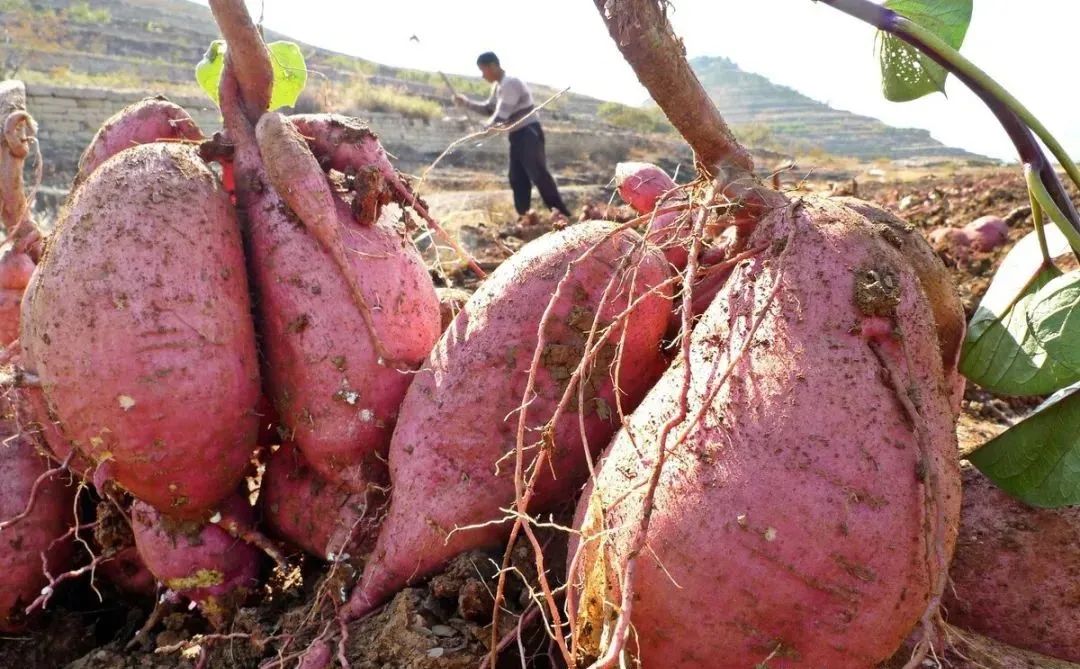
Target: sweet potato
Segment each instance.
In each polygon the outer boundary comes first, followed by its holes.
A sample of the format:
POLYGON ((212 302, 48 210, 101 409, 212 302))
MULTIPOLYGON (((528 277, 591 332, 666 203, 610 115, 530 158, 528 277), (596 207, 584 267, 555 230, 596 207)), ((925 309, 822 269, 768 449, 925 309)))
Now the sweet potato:
POLYGON ((355 590, 345 615, 359 616, 409 582, 425 577, 455 555, 466 550, 497 545, 510 531, 510 523, 497 523, 515 500, 514 457, 521 406, 527 407, 527 449, 542 428, 554 460, 543 467, 530 511, 541 512, 572 499, 589 470, 587 452, 601 449, 619 425, 612 379, 617 377, 622 407, 629 411, 663 370, 660 342, 670 310, 667 262, 635 233, 607 222, 586 222, 537 238, 498 268, 476 292, 439 341, 406 394, 390 448, 391 505, 359 587, 355 590), (602 330, 635 299, 628 323, 617 323, 602 347, 584 389, 584 403, 574 402, 553 427, 546 428, 584 351, 588 333, 597 318, 602 330), (531 395, 525 395, 537 346, 542 347, 531 395), (538 331, 552 299, 551 313, 540 342, 538 331), (453 529, 489 522, 483 527, 450 533, 453 529), (620 354, 615 350, 624 335, 620 354))
POLYGON ((615 184, 621 197, 637 211, 644 214, 654 210, 667 197, 671 197, 677 189, 677 184, 660 168, 649 163, 631 162, 623 162, 616 165, 615 184))
POLYGON ((199 141, 203 136, 197 124, 184 109, 162 97, 147 98, 127 107, 108 119, 97 132, 80 159, 73 187, 78 187, 100 165, 117 153, 133 146, 161 141, 199 141))
POLYGON ((852 210, 829 200, 808 198, 766 215, 748 240, 751 246, 767 244, 768 250, 740 264, 691 334, 688 361, 680 358, 655 386, 607 451, 595 481, 579 502, 577 520, 583 539, 570 549, 576 653, 581 662, 624 647, 647 667, 817 667, 864 669, 890 657, 940 593, 955 536, 960 503, 954 427, 931 306, 909 261, 852 210))
POLYGON ((381 516, 385 490, 372 486, 366 494, 353 493, 341 484, 326 482, 313 471, 293 445, 285 444, 268 458, 262 480, 259 501, 263 520, 274 535, 323 560, 329 560, 346 555, 353 559, 364 556, 374 539, 381 516))
MULTIPOLYGON (((169 589, 196 603, 203 614, 216 628, 221 628, 259 585, 261 554, 258 549, 235 538, 216 525, 199 521, 182 521, 165 516, 148 504, 136 500, 131 509, 132 524, 137 551, 150 572, 169 589)), ((243 496, 236 494, 222 503, 222 512, 253 523, 254 513, 243 496)))
POLYGON ((998 216, 988 215, 979 218, 965 225, 962 230, 966 237, 968 245, 981 252, 989 252, 1004 245, 1008 240, 1009 228, 1006 222, 998 216))
POLYGON ((262 125, 263 158, 250 123, 236 108, 226 83, 221 92, 227 127, 237 149, 234 158, 240 204, 246 213, 253 283, 256 293, 269 393, 281 421, 312 467, 327 480, 345 483, 352 491, 363 493, 371 483, 384 484, 387 471, 383 460, 399 404, 413 375, 407 369, 419 365, 439 335, 439 307, 433 284, 420 256, 386 212, 377 207, 359 210, 362 218, 328 185, 327 178, 308 152, 306 164, 292 161, 298 146, 276 115, 277 144, 262 125), (289 153, 281 154, 281 140, 291 141, 289 153), (298 222, 285 202, 301 210, 298 222), (329 252, 327 245, 341 244, 340 252, 329 252), (319 198, 313 210, 309 200, 319 198))
POLYGON ((242 245, 234 212, 219 182, 190 146, 157 142, 126 149, 98 167, 77 190, 59 222, 48 253, 39 266, 24 307, 20 341, 41 382, 49 414, 58 421, 60 434, 97 467, 96 479, 112 479, 139 498, 178 517, 197 517, 231 493, 243 477, 255 445, 257 420, 253 410, 259 398, 259 376, 242 245))
POLYGON ((35 482, 50 470, 48 461, 36 452, 30 441, 20 434, 13 421, 5 419, 0 422, 0 504, 0 522, 12 522, 0 531, 0 633, 18 632, 26 623, 25 610, 48 583, 43 567, 42 554, 47 555, 50 571, 55 574, 64 570, 71 556, 71 542, 61 540, 75 520, 73 503, 74 489, 60 473, 43 478, 35 491, 35 482), (16 520, 32 501, 29 514, 16 520))
POLYGON ((946 617, 950 623, 1015 646, 1073 662, 1080 662, 1080 508, 1046 509, 1031 508, 1007 495, 973 467, 963 466, 964 495, 959 539, 950 572, 952 585, 947 592, 946 617))
POLYGON ((19 319, 21 303, 24 290, 34 269, 34 263, 28 254, 16 251, 9 246, 0 256, 0 346, 5 347, 17 339, 19 335, 19 319))

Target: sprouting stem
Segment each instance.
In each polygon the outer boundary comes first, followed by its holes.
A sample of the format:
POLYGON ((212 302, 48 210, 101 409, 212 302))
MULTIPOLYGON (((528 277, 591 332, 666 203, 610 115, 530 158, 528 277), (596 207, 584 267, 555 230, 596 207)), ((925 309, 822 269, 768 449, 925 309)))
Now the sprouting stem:
MULTIPOLYGON (((1038 199, 1033 191, 1029 187, 1029 196, 1031 204, 1032 216, 1036 233, 1044 263, 1044 266, 1052 266, 1053 260, 1050 256, 1047 242, 1043 225, 1043 211, 1038 199)), ((1033 177, 1029 175, 1031 171, 1029 167, 1025 165, 1025 179, 1029 180, 1033 177)))
MULTIPOLYGON (((1032 199, 1046 212, 1049 217, 1061 230, 1067 239, 1074 253, 1080 258, 1080 233, 1070 223, 1068 219, 1051 197, 1049 192, 1036 170, 1031 165, 1025 164, 1024 169, 1025 176, 1032 199)), ((1044 239, 1040 233, 1040 242, 1043 246, 1044 257, 1048 255, 1044 239)))

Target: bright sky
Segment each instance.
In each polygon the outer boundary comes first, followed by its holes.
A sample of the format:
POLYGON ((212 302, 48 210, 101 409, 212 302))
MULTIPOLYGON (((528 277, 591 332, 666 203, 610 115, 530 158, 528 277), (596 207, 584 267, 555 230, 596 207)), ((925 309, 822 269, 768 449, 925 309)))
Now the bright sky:
MULTIPOLYGON (((608 36, 592 0, 247 0, 254 16, 264 9, 265 26, 311 44, 391 65, 474 75, 476 54, 487 49, 497 52, 506 70, 528 80, 630 104, 640 104, 647 96, 608 36)), ((812 0, 673 0, 672 20, 690 55, 727 56, 744 68, 836 107, 876 117, 892 125, 927 128, 941 142, 1004 159, 1016 158, 1010 144, 990 113, 958 82, 950 80, 947 99, 940 95, 907 104, 888 103, 880 94, 873 29, 812 0)), ((1073 48, 1080 19, 1080 3, 1075 0, 977 0, 963 53, 998 80, 1034 112, 1074 156, 1080 156, 1080 91, 1073 48)))

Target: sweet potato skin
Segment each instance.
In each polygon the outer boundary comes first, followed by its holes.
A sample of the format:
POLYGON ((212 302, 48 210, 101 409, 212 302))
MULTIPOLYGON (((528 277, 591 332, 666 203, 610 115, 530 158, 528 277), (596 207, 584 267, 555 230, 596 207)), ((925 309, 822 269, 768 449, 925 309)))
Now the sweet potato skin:
POLYGON ((946 619, 956 626, 982 634, 1014 646, 1073 662, 1080 662, 1080 508, 1034 509, 1010 497, 974 468, 965 463, 963 470, 964 495, 959 539, 950 572, 952 585, 946 592, 946 619))
MULTIPOLYGON (((933 314, 916 276, 896 249, 868 232, 864 219, 834 202, 808 199, 789 211, 774 211, 757 226, 749 246, 769 243, 769 250, 740 264, 694 330, 691 345, 687 419, 675 426, 668 445, 685 433, 686 440, 671 448, 657 489, 645 551, 637 557, 630 645, 645 666, 744 668, 768 661, 768 666, 863 669, 889 657, 923 613, 938 571, 929 562, 918 473, 940 480, 945 561, 955 536, 960 497, 953 416, 945 393, 933 314), (866 269, 892 276, 899 293, 892 320, 898 339, 880 336, 881 317, 866 314, 872 304, 859 277, 866 269), (924 461, 917 437, 884 372, 885 362, 895 369, 919 412, 930 460, 924 461), (761 309, 767 309, 755 333, 749 331, 761 309)), ((685 362, 678 361, 655 386, 607 451, 595 483, 579 501, 577 521, 587 538, 571 575, 580 655, 587 660, 600 651, 599 636, 612 612, 603 603, 620 601, 619 579, 636 526, 664 424, 677 415, 685 362)))
MULTIPOLYGON (((454 528, 498 520, 514 501, 513 464, 518 417, 536 347, 542 315, 571 262, 596 245, 596 251, 573 266, 545 331, 546 343, 528 410, 528 443, 537 438, 535 430, 551 418, 580 354, 609 278, 622 277, 600 314, 600 323, 608 323, 627 306, 630 297, 646 295, 635 308, 627 326, 618 383, 627 412, 664 369, 660 343, 670 311, 670 287, 660 287, 669 275, 662 255, 633 232, 605 222, 585 222, 532 241, 488 278, 444 333, 406 394, 390 448, 391 504, 363 578, 349 605, 354 616, 413 579, 422 578, 461 551, 497 544, 510 531, 507 523, 446 535, 454 528)), ((553 430, 554 460, 539 480, 531 508, 540 511, 574 498, 588 470, 577 409, 566 411, 553 430)), ((609 357, 592 372, 597 388, 586 392, 584 431, 593 454, 605 445, 618 423, 609 357)), ((610 341, 612 346, 620 340, 617 332, 610 341)))
POLYGON ((75 181, 76 187, 103 163, 117 153, 137 145, 160 141, 199 140, 204 136, 198 126, 184 109, 162 97, 146 99, 128 106, 105 121, 81 156, 75 181))
MULTIPOLYGON (((199 521, 181 521, 165 516, 148 504, 136 500, 132 507, 131 516, 136 548, 140 557, 154 577, 171 590, 197 603, 201 611, 214 626, 219 628, 228 621, 234 611, 259 584, 261 553, 251 545, 237 540, 219 527, 199 521)), ((241 521, 254 522, 254 512, 242 495, 234 495, 222 503, 222 510, 241 521)))
MULTIPOLYGON (((59 541, 50 551, 50 545, 65 534, 74 522, 73 498, 75 489, 58 473, 45 480, 40 487, 31 514, 0 532, 0 632, 10 633, 19 631, 25 627, 24 609, 36 598, 47 583, 40 555, 47 550, 51 571, 58 574, 65 569, 71 555, 71 542, 59 541)), ((0 421, 0 502, 0 522, 12 519, 26 509, 35 480, 49 469, 48 461, 37 453, 29 440, 20 434, 14 422, 7 419, 0 421)))
POLYGON ((241 240, 233 209, 215 176, 188 146, 159 143, 129 148, 102 164, 75 193, 27 293, 20 339, 28 360, 38 372, 49 412, 58 420, 60 433, 86 458, 133 495, 179 517, 196 517, 231 493, 242 478, 255 445, 257 422, 254 409, 260 394, 254 331, 241 240))
POLYGON ((384 489, 373 485, 366 494, 352 493, 343 484, 328 482, 316 474, 293 444, 284 444, 268 458, 262 480, 259 504, 263 521, 274 535, 323 560, 329 560, 346 553, 351 558, 359 558, 369 550, 376 534, 385 496, 384 489))
MULTIPOLYGON (((245 232, 258 309, 268 392, 283 426, 319 475, 362 494, 372 484, 386 483, 385 456, 398 407, 413 376, 380 359, 345 279, 328 252, 287 207, 282 197, 272 188, 257 145, 254 128, 233 108, 232 93, 223 85, 223 106, 227 128, 236 146, 235 163, 239 204, 246 213, 245 232)), ((374 329, 391 356, 399 363, 419 365, 439 335, 439 303, 423 260, 387 212, 370 211, 372 218, 358 221, 350 208, 335 192, 329 219, 336 223, 359 287, 373 311, 374 329)))

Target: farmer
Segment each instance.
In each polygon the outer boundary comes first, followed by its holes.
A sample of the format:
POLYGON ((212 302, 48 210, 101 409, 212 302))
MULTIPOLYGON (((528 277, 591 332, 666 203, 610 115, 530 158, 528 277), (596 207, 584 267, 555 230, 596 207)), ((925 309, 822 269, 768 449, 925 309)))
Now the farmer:
POLYGON ((515 209, 520 216, 526 214, 531 207, 532 185, 536 186, 545 205, 569 218, 570 213, 560 195, 555 180, 546 166, 545 139, 535 108, 531 92, 523 81, 504 72, 495 53, 485 52, 478 57, 477 64, 485 81, 495 84, 487 101, 475 101, 461 94, 454 94, 455 103, 480 113, 490 114, 484 128, 509 128, 509 180, 513 193, 515 209))

